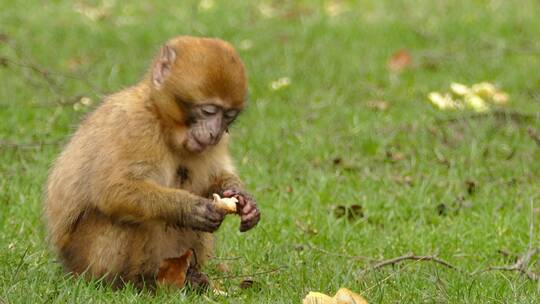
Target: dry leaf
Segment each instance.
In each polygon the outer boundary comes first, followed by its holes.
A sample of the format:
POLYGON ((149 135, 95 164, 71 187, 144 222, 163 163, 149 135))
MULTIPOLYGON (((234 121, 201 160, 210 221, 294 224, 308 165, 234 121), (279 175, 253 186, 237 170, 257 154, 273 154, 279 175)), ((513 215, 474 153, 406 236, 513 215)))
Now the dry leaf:
POLYGON ((337 218, 341 218, 346 216, 349 221, 354 221, 364 217, 363 208, 361 205, 355 204, 353 204, 349 206, 339 205, 335 206, 333 212, 335 217, 337 218))
POLYGON ((252 287, 254 283, 255 282, 251 279, 250 278, 243 280, 239 285, 239 287, 242 289, 247 289, 252 287))
POLYGON ((396 52, 390 56, 387 63, 387 67, 393 72, 401 72, 406 69, 411 67, 412 65, 412 57, 408 50, 404 49, 401 49, 396 52))
POLYGON ((366 300, 358 294, 355 293, 346 288, 340 288, 334 297, 331 297, 322 293, 316 292, 310 292, 303 300, 302 304, 369 304, 366 300))
POLYGON ((397 151, 392 151, 388 150, 387 152, 386 150, 386 156, 388 160, 395 162, 400 161, 404 159, 405 159, 405 155, 401 152, 397 151))
POLYGON ((189 266, 193 252, 192 250, 187 250, 182 256, 178 257, 164 259, 161 263, 158 273, 157 279, 157 283, 181 288, 185 285, 186 276, 189 266))
POLYGON ((218 271, 223 272, 221 273, 226 273, 230 272, 230 267, 225 263, 218 263, 216 267, 218 271))
POLYGON ((379 100, 368 101, 367 106, 368 108, 380 111, 384 111, 388 109, 388 104, 386 101, 380 100, 379 100))

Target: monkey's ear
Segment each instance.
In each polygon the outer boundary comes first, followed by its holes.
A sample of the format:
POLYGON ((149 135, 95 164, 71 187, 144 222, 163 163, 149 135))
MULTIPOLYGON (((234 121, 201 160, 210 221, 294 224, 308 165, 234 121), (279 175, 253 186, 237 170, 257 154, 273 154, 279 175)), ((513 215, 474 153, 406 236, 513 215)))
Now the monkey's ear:
POLYGON ((152 71, 152 80, 154 85, 159 89, 162 87, 165 81, 169 74, 173 64, 176 58, 176 52, 171 46, 166 45, 161 48, 160 53, 158 58, 154 64, 152 71))

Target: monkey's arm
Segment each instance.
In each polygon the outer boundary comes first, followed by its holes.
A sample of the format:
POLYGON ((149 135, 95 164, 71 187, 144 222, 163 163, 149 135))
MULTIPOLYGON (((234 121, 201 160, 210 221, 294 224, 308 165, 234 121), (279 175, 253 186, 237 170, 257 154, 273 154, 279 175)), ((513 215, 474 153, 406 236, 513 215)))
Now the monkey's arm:
POLYGON ((221 171, 214 179, 214 181, 209 190, 209 197, 214 193, 218 193, 221 197, 225 191, 234 189, 239 191, 244 189, 244 185, 240 179, 236 174, 226 171, 221 171))
POLYGON ((171 224, 209 232, 215 231, 219 226, 223 219, 225 214, 223 210, 215 207, 211 200, 197 196, 183 190, 169 188, 161 186, 152 181, 146 180, 138 180, 122 179, 104 187, 97 200, 97 207, 101 212, 119 220, 139 222, 143 222, 152 220, 163 221, 171 224))

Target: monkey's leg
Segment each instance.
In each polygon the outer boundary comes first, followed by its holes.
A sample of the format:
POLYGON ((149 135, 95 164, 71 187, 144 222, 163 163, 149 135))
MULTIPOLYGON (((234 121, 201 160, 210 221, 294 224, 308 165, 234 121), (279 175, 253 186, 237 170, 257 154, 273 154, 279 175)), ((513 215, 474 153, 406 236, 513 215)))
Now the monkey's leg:
POLYGON ((137 224, 115 221, 97 211, 87 213, 79 222, 66 244, 60 251, 63 263, 67 270, 77 275, 82 275, 89 279, 102 279, 116 287, 121 287, 126 283, 132 283, 138 288, 146 287, 153 289, 160 261, 167 255, 172 256, 178 248, 164 248, 161 244, 168 240, 162 232, 164 230, 163 225, 157 226, 142 224, 137 224))
POLYGON ((182 253, 189 249, 193 250, 193 255, 190 267, 187 272, 186 281, 187 284, 196 289, 201 288, 205 288, 209 286, 209 279, 205 274, 201 272, 202 268, 213 255, 214 241, 214 236, 209 233, 195 231, 186 229, 182 229, 177 231, 176 239, 177 245, 182 248, 182 253))

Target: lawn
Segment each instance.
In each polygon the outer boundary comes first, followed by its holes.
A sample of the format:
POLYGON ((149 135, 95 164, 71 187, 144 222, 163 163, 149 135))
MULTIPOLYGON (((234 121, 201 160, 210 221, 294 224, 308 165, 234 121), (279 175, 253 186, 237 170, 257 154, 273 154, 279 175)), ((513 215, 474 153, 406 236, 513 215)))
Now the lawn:
POLYGON ((539 1, 427 1, 145 1, 18 1, 0 0, 0 303, 80 302, 247 303, 299 303, 310 290, 333 294, 340 286, 354 290, 373 303, 535 303, 540 297, 540 282, 534 276, 540 272, 540 254, 533 254, 524 268, 533 278, 516 271, 485 270, 490 267, 512 265, 530 249, 540 247, 540 140, 534 140, 540 131, 540 5, 539 1), (231 130, 237 169, 260 205, 263 218, 257 228, 245 234, 238 233, 238 218, 227 218, 217 234, 216 258, 205 269, 227 296, 160 290, 157 295, 139 294, 132 287, 120 291, 65 275, 48 248, 41 215, 42 191, 48 169, 81 118, 106 95, 138 82, 161 43, 178 34, 220 37, 236 45, 251 77, 249 106, 231 130), (438 110, 427 101, 429 92, 447 90, 451 82, 469 84, 490 81, 510 95, 508 104, 484 113, 438 110), (453 265, 454 269, 431 261, 409 261, 373 269, 377 262, 411 253, 435 256, 453 265), (400 49, 412 55, 412 64, 399 71, 388 70, 388 58, 400 49), (240 289, 238 284, 248 276, 254 281, 252 288, 240 289), (339 211, 350 210, 362 211, 340 216, 339 211), (89 107, 80 101, 94 101, 89 107))

